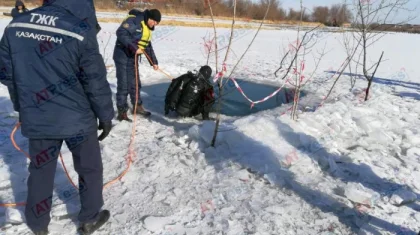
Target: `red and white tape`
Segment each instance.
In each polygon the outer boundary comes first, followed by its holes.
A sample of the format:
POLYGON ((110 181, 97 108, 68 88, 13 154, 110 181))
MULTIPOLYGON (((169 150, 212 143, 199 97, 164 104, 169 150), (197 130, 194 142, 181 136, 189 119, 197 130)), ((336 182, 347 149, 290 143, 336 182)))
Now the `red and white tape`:
POLYGON ((222 70, 216 74, 216 75, 213 80, 214 83, 216 83, 216 82, 219 78, 223 77, 224 73, 225 72, 227 71, 226 64, 227 63, 223 63, 222 68, 222 70))
POLYGON ((240 93, 251 103, 251 109, 252 109, 254 105, 260 103, 264 102, 273 97, 285 86, 289 79, 286 80, 282 86, 272 93, 266 97, 260 100, 256 101, 251 100, 244 92, 240 86, 239 85, 234 78, 229 78, 234 82, 235 86, 240 93))

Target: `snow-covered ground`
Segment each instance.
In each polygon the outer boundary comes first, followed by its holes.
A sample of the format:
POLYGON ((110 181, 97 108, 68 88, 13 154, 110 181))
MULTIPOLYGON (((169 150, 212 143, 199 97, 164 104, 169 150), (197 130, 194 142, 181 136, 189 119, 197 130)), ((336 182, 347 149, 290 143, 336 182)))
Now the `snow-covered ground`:
MULTIPOLYGON (((227 234, 231 235, 254 234, 262 235, 275 234, 417 234, 420 228, 420 206, 417 201, 420 190, 420 104, 420 75, 416 58, 420 53, 419 36, 406 34, 388 34, 372 47, 371 59, 376 60, 384 50, 384 60, 377 73, 368 102, 361 101, 365 81, 359 80, 351 91, 348 73, 340 79, 331 96, 322 107, 317 107, 333 83, 332 72, 338 70, 346 56, 342 43, 342 34, 316 33, 318 40, 315 50, 325 48, 328 52, 317 69, 314 82, 305 87, 300 106, 307 111, 300 114, 298 122, 290 120, 289 104, 285 104, 285 93, 281 92, 271 99, 250 109, 250 105, 233 86, 228 84, 221 129, 214 148, 209 146, 213 130, 213 121, 202 122, 198 119, 180 119, 164 116, 164 97, 170 81, 164 74, 152 70, 143 58, 140 68, 144 106, 154 112, 150 120, 139 119, 136 127, 135 158, 130 170, 121 181, 104 190, 105 206, 113 214, 110 223, 96 234, 192 234, 227 234)), ((262 99, 284 83, 273 75, 280 62, 281 54, 296 37, 296 30, 262 30, 233 76, 239 79, 245 93, 253 99, 262 99)), ((163 27, 155 29, 154 46, 161 70, 175 77, 206 64, 207 59, 202 38, 213 33, 211 28, 163 27)), ((0 85, 0 203, 25 200, 27 172, 25 156, 14 148, 8 137, 16 120, 6 88, 0 85)), ((58 164, 50 230, 52 234, 76 234, 75 220, 78 210, 78 196, 65 176, 62 166, 58 164)), ((131 129, 131 124, 115 122, 115 126, 108 138, 101 142, 103 157, 105 182, 111 180, 124 170, 131 129)), ((117 84, 112 54, 117 24, 103 24, 98 39, 104 59, 109 66, 108 80, 115 94, 117 84)), ((0 234, 30 234, 25 224, 10 225, 20 222, 19 213, 24 207, 0 208, 0 234)), ((256 30, 238 30, 227 66, 228 72, 251 41, 256 30)), ((62 153, 72 178, 76 179, 69 150, 63 146, 62 153)), ((219 48, 227 46, 228 29, 218 29, 219 48)), ((28 141, 17 132, 16 137, 17 142, 23 150, 28 151, 28 141)), ((310 56, 305 63, 305 71, 312 72, 315 65, 310 56)), ((9 20, 1 20, 1 33, 9 20)), ((214 69, 214 58, 209 62, 214 69)))

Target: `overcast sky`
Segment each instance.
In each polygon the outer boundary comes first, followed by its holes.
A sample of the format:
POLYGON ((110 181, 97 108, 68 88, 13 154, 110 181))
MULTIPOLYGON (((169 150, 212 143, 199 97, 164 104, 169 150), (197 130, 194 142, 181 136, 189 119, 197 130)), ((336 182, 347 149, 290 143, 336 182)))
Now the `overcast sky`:
MULTIPOLYGON (((303 3, 304 7, 309 8, 312 12, 313 6, 331 6, 332 4, 336 4, 343 3, 343 0, 303 0, 303 3)), ((417 18, 408 23, 415 24, 420 24, 420 1, 418 0, 411 0, 407 7, 408 8, 412 9, 416 8, 416 11, 410 13, 410 16, 413 16, 418 17, 417 18)), ((300 0, 280 0, 283 9, 284 9, 288 10, 289 8, 293 8, 297 10, 300 9, 300 0)), ((395 16, 394 20, 398 22, 394 22, 392 23, 397 23, 403 20, 407 19, 407 11, 404 11, 395 16)))

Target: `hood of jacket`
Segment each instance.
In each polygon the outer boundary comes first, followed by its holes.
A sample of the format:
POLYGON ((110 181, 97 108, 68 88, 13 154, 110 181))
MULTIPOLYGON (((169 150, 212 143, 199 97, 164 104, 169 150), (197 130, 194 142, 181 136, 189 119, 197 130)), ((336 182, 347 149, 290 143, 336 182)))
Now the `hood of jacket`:
POLYGON ((22 6, 24 9, 25 7, 24 3, 20 0, 17 0, 15 4, 16 9, 18 6, 22 6))
POLYGON ((84 19, 89 18, 95 15, 95 11, 93 3, 93 0, 44 0, 43 2, 43 6, 51 5, 55 6, 59 6, 64 8, 80 19, 84 19))

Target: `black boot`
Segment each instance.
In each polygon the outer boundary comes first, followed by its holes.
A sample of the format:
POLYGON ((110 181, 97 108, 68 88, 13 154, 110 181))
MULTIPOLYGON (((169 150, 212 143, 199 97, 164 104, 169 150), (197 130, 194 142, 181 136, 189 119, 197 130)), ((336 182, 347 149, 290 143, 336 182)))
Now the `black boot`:
POLYGON ((33 233, 36 235, 48 235, 49 234, 48 229, 46 229, 44 230, 39 231, 33 233))
POLYGON ((90 223, 82 223, 78 229, 78 232, 82 235, 86 235, 91 234, 97 230, 109 220, 110 216, 110 212, 108 210, 104 210, 99 213, 99 218, 96 222, 90 223))
POLYGON ((209 113, 207 112, 202 112, 202 119, 205 120, 210 120, 209 113))
POLYGON ((165 105, 165 116, 169 114, 169 106, 167 105, 165 105))
POLYGON ((127 110, 119 109, 118 108, 118 113, 117 120, 121 121, 126 120, 124 121, 132 122, 132 121, 129 117, 128 119, 127 110))
MULTIPOLYGON (((143 108, 143 105, 138 105, 136 110, 136 114, 139 114, 145 117, 147 117, 151 116, 151 112, 147 111, 143 108)), ((133 110, 133 115, 134 113, 134 108, 133 110)))

